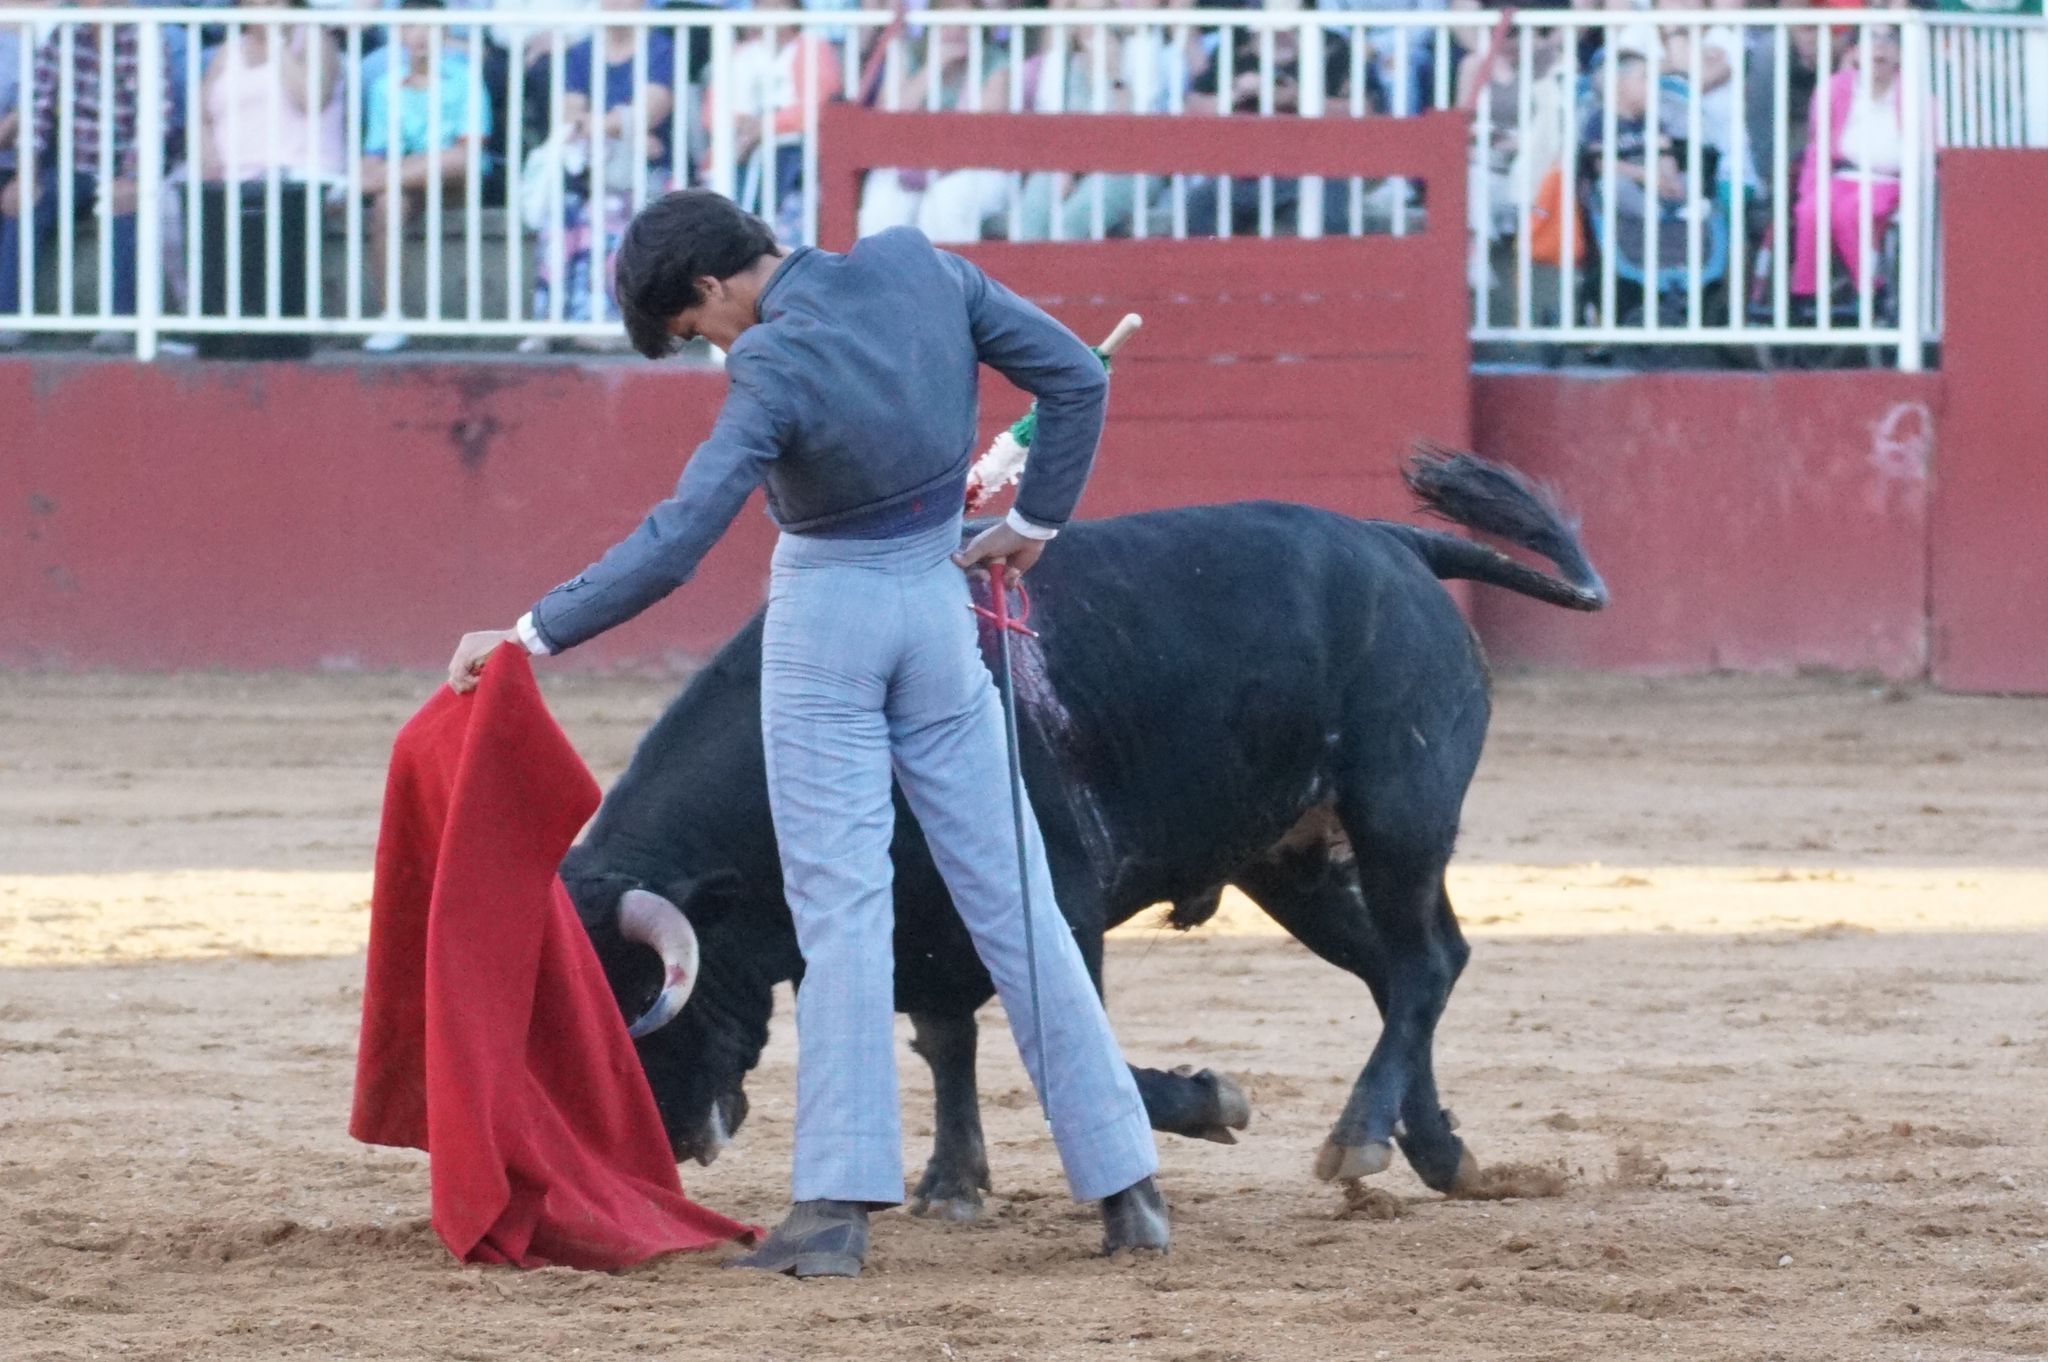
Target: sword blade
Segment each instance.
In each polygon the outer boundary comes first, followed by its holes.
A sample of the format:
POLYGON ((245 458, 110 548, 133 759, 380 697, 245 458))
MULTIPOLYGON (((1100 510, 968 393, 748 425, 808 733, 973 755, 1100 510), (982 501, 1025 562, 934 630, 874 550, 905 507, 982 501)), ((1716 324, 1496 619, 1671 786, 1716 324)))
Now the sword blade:
POLYGON ((1026 797, 1021 774, 1021 752, 1011 650, 1006 574, 1001 563, 991 567, 990 576, 994 622, 998 643, 998 690, 1004 717, 1009 778, 1027 972, 1027 987, 1031 1003, 1033 1036, 1038 1062, 1042 1104, 1048 1124, 1052 1118, 1052 1070, 1045 1042, 1035 943, 1034 910, 1026 825, 1026 797))

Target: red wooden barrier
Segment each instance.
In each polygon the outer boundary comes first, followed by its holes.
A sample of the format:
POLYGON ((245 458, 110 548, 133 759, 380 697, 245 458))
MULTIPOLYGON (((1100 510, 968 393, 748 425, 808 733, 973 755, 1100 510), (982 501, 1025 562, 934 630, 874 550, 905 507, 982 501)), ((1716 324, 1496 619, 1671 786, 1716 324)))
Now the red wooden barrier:
POLYGON ((2048 220, 2048 151, 1948 151, 1940 165, 1946 233, 1943 365, 1950 391, 1933 519, 1934 677, 1944 688, 2048 693, 2048 383, 2043 377, 2044 344, 2048 344, 2048 265, 2041 260, 2042 227, 2048 220))
MULTIPOLYGON (((1410 503, 1397 478, 1399 459, 1416 437, 1466 444, 1470 409, 1464 211, 1468 119, 1456 113, 1395 120, 1276 120, 1118 115, 899 114, 839 105, 823 113, 820 176, 826 192, 821 234, 829 245, 852 240, 859 184, 877 167, 1210 175, 1403 176, 1423 183, 1428 218, 1403 237, 992 242, 961 249, 1011 288, 1038 302, 1090 340, 1102 338, 1126 311, 1143 313, 1147 327, 1117 362, 1109 430, 1085 509, 1091 516, 1161 505, 1268 497, 1314 503, 1360 515, 1406 515, 1410 503)), ((1019 401, 989 388, 983 408, 1006 422, 1019 401)))

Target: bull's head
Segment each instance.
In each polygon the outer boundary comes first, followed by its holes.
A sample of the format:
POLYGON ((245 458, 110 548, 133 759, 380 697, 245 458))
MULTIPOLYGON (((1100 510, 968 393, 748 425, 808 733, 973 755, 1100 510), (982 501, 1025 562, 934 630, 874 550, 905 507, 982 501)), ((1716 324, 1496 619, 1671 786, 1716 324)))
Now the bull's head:
POLYGON ((675 1157, 710 1164, 739 1128, 748 1112, 743 1082, 765 1045, 772 1004, 772 971, 739 908, 739 881, 730 873, 665 881, 657 888, 625 876, 594 871, 573 851, 563 875, 630 1030, 675 1157))

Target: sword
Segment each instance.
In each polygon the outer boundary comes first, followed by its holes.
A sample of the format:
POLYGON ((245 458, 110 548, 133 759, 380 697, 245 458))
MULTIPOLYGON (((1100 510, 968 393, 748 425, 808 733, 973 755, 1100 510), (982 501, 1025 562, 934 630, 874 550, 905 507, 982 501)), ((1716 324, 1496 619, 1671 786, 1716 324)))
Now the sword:
MULTIPOLYGON (((997 685, 1003 710, 1027 972, 1035 1047, 1039 1057, 1042 1100, 1048 1124, 1052 1114, 1052 1070, 1045 1042, 1038 974, 1026 821, 1027 807, 1021 769, 1021 756, 1010 639, 1012 632, 1034 638, 1038 636, 1023 623, 1029 613, 1029 599, 1019 586, 1022 613, 1013 619, 1009 612, 1007 565, 999 560, 988 565, 991 593, 990 608, 969 604, 973 612, 991 622, 997 639, 997 685)), ((1021 473, 1036 427, 1036 403, 1026 416, 1000 435, 970 472, 967 507, 972 513, 1021 473)), ((1142 323, 1138 313, 1125 315, 1100 345, 1092 348, 1108 370, 1116 353, 1142 323)))
POLYGON ((1007 566, 999 560, 989 565, 991 607, 971 607, 991 622, 997 639, 997 684, 1004 717, 1008 770, 1022 914, 1028 989, 1031 1001, 1033 1032, 1046 1118, 1051 1123, 1051 1066, 1045 1040, 1037 967, 1032 887, 1026 828, 1027 807, 1021 769, 1021 755, 1010 641, 1012 632, 1034 638, 1038 636, 1023 623, 1028 614, 1028 597, 1025 603, 1025 614, 1013 619, 1009 612, 1007 566))

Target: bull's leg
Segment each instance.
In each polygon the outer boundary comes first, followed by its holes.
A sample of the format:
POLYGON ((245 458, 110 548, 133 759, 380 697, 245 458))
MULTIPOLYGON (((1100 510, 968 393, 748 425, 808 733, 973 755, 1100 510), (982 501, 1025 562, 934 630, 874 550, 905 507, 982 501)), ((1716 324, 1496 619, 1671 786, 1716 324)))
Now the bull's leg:
POLYGON ((1422 1180, 1439 1191, 1454 1191, 1466 1161, 1465 1151, 1437 1101, 1431 1054, 1434 1026, 1467 951, 1441 894, 1440 868, 1431 893, 1431 914, 1422 931, 1400 932, 1401 923, 1388 920, 1404 894, 1419 893, 1402 875, 1377 872, 1361 877, 1347 840, 1292 849, 1245 868, 1235 880, 1281 926, 1318 956, 1356 975, 1367 985, 1385 1022, 1380 1039, 1315 1166, 1319 1177, 1357 1177, 1384 1169, 1396 1137, 1422 1180))
POLYGON ((1476 1174, 1478 1165, 1455 1134, 1453 1116, 1440 1102, 1433 1066, 1434 1033, 1437 1020, 1470 954, 1439 873, 1434 906, 1435 923, 1430 934, 1431 947, 1448 965, 1448 977, 1442 980, 1441 997, 1415 1050, 1413 1070, 1402 1103, 1402 1120, 1395 1133, 1404 1156, 1426 1184, 1439 1191, 1452 1193, 1476 1174))
POLYGON ((974 1014, 941 1014, 914 1012, 909 1015, 914 1029, 912 1048, 927 1061, 933 1076, 935 1095, 935 1134, 933 1151, 908 1206, 913 1214, 963 1221, 976 1220, 982 1211, 982 1192, 990 1189, 990 1177, 979 1111, 975 1068, 978 1027, 974 1014))
POLYGON ((945 1221, 972 1221, 981 1215, 981 1195, 989 1189, 989 1150, 981 1138, 981 1097, 975 1088, 975 1039, 979 1033, 973 1013, 910 1012, 909 1021, 913 1030, 908 1048, 918 1052, 932 1068, 932 1096, 937 1113, 932 1124, 932 1156, 909 1201, 910 1215, 929 1215, 945 1221))
MULTIPOLYGON (((1251 1111, 1248 1099, 1236 1081, 1207 1068, 1197 1071, 1187 1064, 1163 1070, 1129 1066, 1153 1131, 1234 1145, 1234 1132, 1248 1127, 1251 1111)), ((1098 995, 1107 1003, 1103 980, 1104 942, 1101 932, 1077 931, 1074 936, 1098 995)), ((1220 885, 1213 893, 1184 907, 1177 903, 1174 911, 1193 925, 1212 916, 1221 892, 1220 885)), ((1085 893, 1055 862, 1055 885, 1063 908, 1069 904, 1069 896, 1085 893)))
POLYGON ((1236 1082, 1207 1068, 1197 1071, 1187 1064, 1166 1071, 1129 1066, 1153 1131, 1229 1144, 1237 1142, 1233 1132, 1247 1128, 1251 1113, 1247 1097, 1236 1082))
POLYGON ((1400 1131, 1404 1151, 1420 1177, 1438 1191, 1453 1191, 1466 1169, 1466 1154, 1438 1100, 1433 1072, 1434 1031, 1469 951, 1450 914, 1442 880, 1450 837, 1441 838, 1442 852, 1430 849, 1433 839, 1388 836, 1370 820, 1346 811, 1345 822, 1356 852, 1356 874, 1385 970, 1382 1035, 1316 1163, 1317 1174, 1327 1180, 1377 1171, 1391 1158, 1391 1138, 1400 1131))

